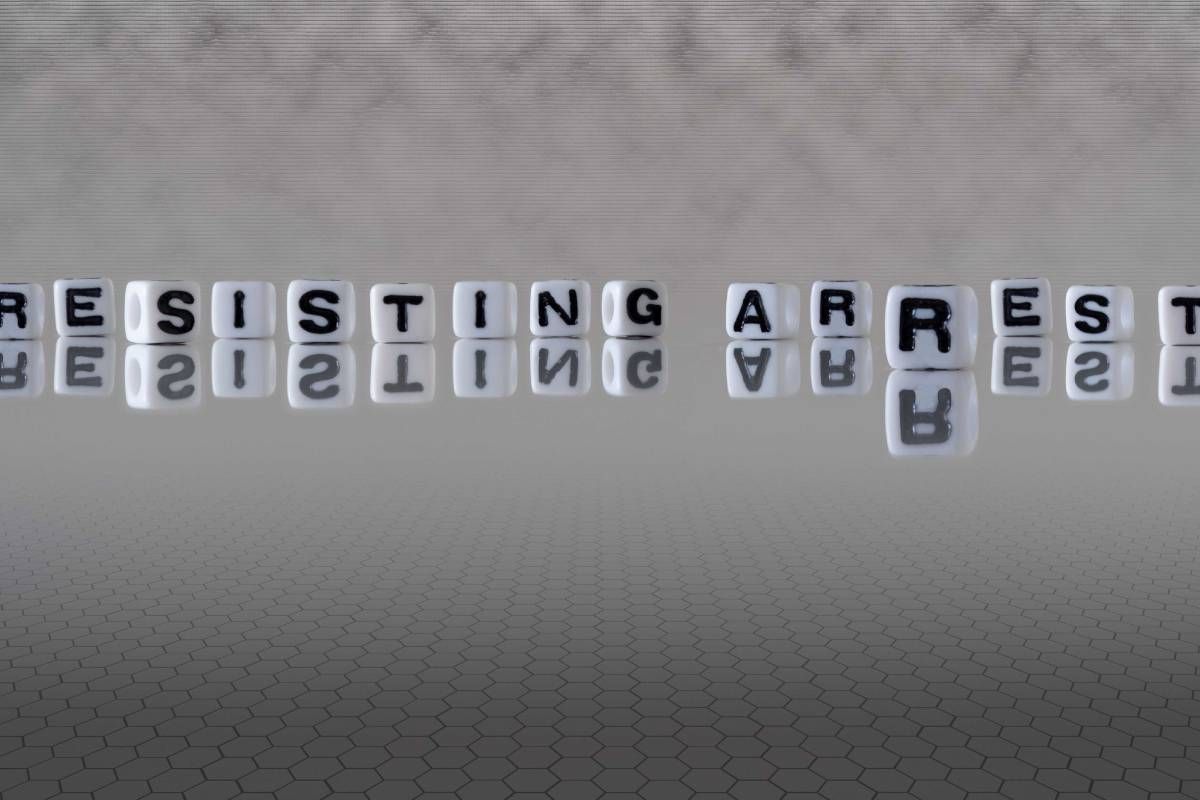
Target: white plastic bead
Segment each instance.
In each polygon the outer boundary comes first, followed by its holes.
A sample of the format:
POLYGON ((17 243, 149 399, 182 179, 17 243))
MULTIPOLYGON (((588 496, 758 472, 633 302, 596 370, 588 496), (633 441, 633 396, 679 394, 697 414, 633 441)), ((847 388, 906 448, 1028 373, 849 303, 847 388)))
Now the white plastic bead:
POLYGON ((0 340, 21 340, 38 339, 42 334, 45 321, 45 292, 39 284, 29 283, 0 283, 0 340))
POLYGON ((667 296, 665 286, 657 281, 641 281, 619 280, 606 283, 602 292, 602 317, 603 329, 608 336, 630 337, 635 336, 658 336, 665 330, 667 319, 667 296))
POLYGON ((517 329, 518 300, 516 286, 510 282, 496 281, 466 281, 456 283, 453 290, 452 307, 452 323, 455 336, 463 338, 507 338, 515 336, 517 329))
POLYGON ((412 343, 429 342, 434 339, 436 328, 436 311, 433 285, 422 283, 382 283, 373 285, 370 291, 370 304, 372 336, 376 342, 395 343, 412 343))
POLYGON ((976 351, 978 328, 978 304, 974 291, 965 286, 945 285, 903 285, 891 287, 887 297, 885 319, 885 339, 887 360, 894 369, 963 369, 973 365, 976 351))
POLYGON ((1135 329, 1133 292, 1129 287, 1106 285, 1077 285, 1069 288, 1065 296, 1067 335, 1074 342, 1117 342, 1131 339, 1135 329))
POLYGON ((201 297, 199 284, 191 281, 171 281, 142 280, 129 282, 125 288, 124 319, 126 337, 131 343, 144 344, 180 343, 190 341, 198 335, 201 311, 201 297))
POLYGON ((800 332, 801 319, 800 308, 802 300, 800 291, 795 285, 775 283, 731 283, 727 291, 725 309, 726 333, 730 338, 747 340, 754 339, 784 339, 796 336, 800 332))
POLYGON ((213 336, 220 338, 254 339, 273 337, 276 325, 276 291, 273 283, 260 281, 220 281, 213 284, 211 295, 211 314, 213 336))
POLYGON ((581 280, 549 280, 532 283, 530 291, 529 324, 531 334, 537 337, 575 337, 587 335, 590 328, 591 296, 589 283, 581 280))
POLYGON ((53 285, 56 330, 59 336, 108 336, 116 331, 116 314, 115 293, 112 281, 107 278, 97 277, 93 278, 57 279, 53 285))
POLYGON ((323 344, 348 342, 353 338, 356 327, 356 308, 354 287, 350 282, 337 280, 295 280, 290 283, 287 292, 287 322, 289 339, 295 343, 323 344))
POLYGON ((810 324, 813 335, 817 337, 865 337, 870 335, 873 318, 873 292, 869 283, 862 281, 815 281, 812 287, 810 302, 810 324))

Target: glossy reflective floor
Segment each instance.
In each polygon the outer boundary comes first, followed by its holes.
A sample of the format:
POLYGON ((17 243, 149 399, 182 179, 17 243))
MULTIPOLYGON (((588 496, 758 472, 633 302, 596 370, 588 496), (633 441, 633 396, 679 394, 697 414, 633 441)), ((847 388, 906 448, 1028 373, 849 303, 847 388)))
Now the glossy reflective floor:
POLYGON ((4 367, 45 365, 0 401, 5 452, 0 549, 0 785, 6 798, 63 796, 308 797, 1045 797, 1168 798, 1200 793, 1200 634, 1195 455, 1200 444, 1200 407, 1186 407, 1196 368, 1187 351, 1159 349, 1147 316, 1131 346, 1070 348, 1065 339, 982 341, 974 373, 891 373, 876 342, 731 343, 720 334, 717 297, 687 305, 663 341, 437 342, 429 347, 301 348, 278 342, 143 348, 116 341, 55 340, 3 347, 4 367))

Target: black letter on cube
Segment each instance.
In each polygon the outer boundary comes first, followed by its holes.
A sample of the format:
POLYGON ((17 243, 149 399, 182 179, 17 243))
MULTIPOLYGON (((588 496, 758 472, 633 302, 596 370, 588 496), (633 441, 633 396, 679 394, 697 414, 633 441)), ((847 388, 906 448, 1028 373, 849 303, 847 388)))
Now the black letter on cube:
POLYGON ((832 313, 838 311, 843 312, 846 326, 853 326, 855 322, 855 313, 854 309, 855 299, 854 292, 843 289, 823 289, 820 294, 820 304, 819 317, 821 325, 831 325, 832 313))
POLYGON ((1011 327, 1029 327, 1041 325, 1041 316, 1036 314, 1014 315, 1015 311, 1028 311, 1032 309, 1032 304, 1023 300, 1017 301, 1016 297, 1035 298, 1039 296, 1039 289, 1035 287, 1017 287, 1003 289, 1003 317, 1005 325, 1011 327))
MULTIPOLYGON (((569 311, 564 309, 554 298, 550 292, 541 292, 538 296, 538 323, 543 328, 549 326, 549 309, 553 309, 558 316, 568 325, 574 325, 578 323, 579 312, 578 307, 578 297, 575 289, 568 289, 568 301, 569 311)), ((574 386, 574 380, 570 385, 574 386)))
POLYGON ((951 335, 948 324, 952 316, 950 304, 944 300, 933 298, 903 298, 900 307, 900 335, 899 346, 901 351, 910 352, 915 350, 916 334, 918 330, 929 330, 935 332, 939 352, 948 353, 951 349, 951 335), (916 316, 917 311, 928 311, 928 315, 916 316))
POLYGON ((195 299, 191 292, 180 290, 168 290, 160 295, 157 301, 158 312, 164 315, 177 318, 178 322, 167 320, 161 320, 156 324, 163 332, 173 335, 182 335, 191 332, 195 323, 195 317, 191 310, 185 307, 177 307, 171 304, 175 300, 188 306, 194 303, 195 299))
POLYGON ((762 333, 770 333, 772 327, 764 307, 761 295, 758 290, 751 289, 745 293, 742 303, 733 325, 733 330, 738 333, 743 332, 746 324, 758 325, 762 333), (753 306, 753 313, 749 312, 753 306))
MULTIPOLYGON (((312 289, 301 295, 298 304, 301 311, 305 314, 322 318, 320 322, 307 318, 299 321, 299 325, 305 332, 315 335, 325 335, 333 333, 340 327, 340 316, 335 309, 316 305, 315 301, 320 300, 332 306, 336 305, 340 300, 339 295, 331 290, 319 289, 312 289)), ((319 357, 314 355, 306 357, 306 359, 319 357)), ((312 399, 325 399, 319 396, 312 399)), ((303 393, 308 396, 307 392, 303 393)))
POLYGON ((23 329, 27 327, 28 321, 26 311, 28 299, 24 293, 16 292, 0 292, 0 319, 4 314, 9 313, 16 316, 18 327, 23 329))

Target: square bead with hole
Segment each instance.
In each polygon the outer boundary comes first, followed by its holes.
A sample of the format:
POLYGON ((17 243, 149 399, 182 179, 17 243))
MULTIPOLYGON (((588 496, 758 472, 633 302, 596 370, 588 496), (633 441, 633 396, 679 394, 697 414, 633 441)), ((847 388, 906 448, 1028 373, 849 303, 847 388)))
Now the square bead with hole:
POLYGON ((114 288, 111 279, 100 277, 91 278, 59 279, 53 285, 56 330, 59 336, 105 336, 113 334, 116 328, 116 309, 114 288))
POLYGON ((124 306, 124 321, 126 337, 130 342, 138 344, 156 344, 189 342, 198 335, 201 309, 200 285, 192 281, 139 280, 128 283, 125 289, 124 306))
POLYGON ((901 285, 890 288, 887 298, 885 314, 885 339, 887 360, 894 369, 962 369, 972 366, 976 353, 979 315, 976 295, 970 287, 957 285, 901 285))
POLYGON ((1067 334, 1072 342, 1117 342, 1131 340, 1135 328, 1133 291, 1128 287, 1108 285, 1075 285, 1067 290, 1065 301, 1067 334))
POLYGON ((46 311, 45 294, 43 288, 37 283, 0 283, 0 340, 24 340, 40 338, 43 331, 46 311))

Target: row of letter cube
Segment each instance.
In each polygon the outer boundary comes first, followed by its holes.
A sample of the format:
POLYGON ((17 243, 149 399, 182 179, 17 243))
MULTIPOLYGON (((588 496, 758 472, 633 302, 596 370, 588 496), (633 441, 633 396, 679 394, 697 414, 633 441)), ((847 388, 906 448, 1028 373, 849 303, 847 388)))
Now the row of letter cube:
MULTIPOLYGON (((894 286, 888 293, 885 317, 889 362, 896 368, 963 368, 973 362, 979 312, 974 292, 966 286, 894 286)), ((187 281, 133 281, 126 288, 124 315, 127 338, 136 343, 186 342, 198 332, 200 286, 187 281)), ((340 342, 352 339, 355 328, 355 288, 347 281, 292 281, 287 292, 288 337, 297 342, 340 342)), ((733 338, 790 338, 800 331, 800 290, 784 283, 731 284, 726 301, 726 329, 733 338)), ((1068 334, 1073 341, 1124 341, 1134 335, 1133 291, 1122 286, 1073 286, 1065 293, 1068 334)), ((432 340, 435 326, 434 291, 429 284, 377 284, 370 292, 372 334, 377 341, 416 342, 432 340)), ((466 338, 505 338, 517 334, 517 292, 514 283, 460 281, 454 288, 452 319, 455 335, 466 338)), ((220 338, 264 338, 275 333, 275 286, 265 282, 217 282, 212 289, 212 330, 220 338)), ((813 284, 810 320, 813 333, 820 337, 867 336, 873 322, 871 285, 860 281, 824 281, 813 284)), ((601 306, 604 330, 611 336, 657 335, 665 329, 665 289, 655 282, 615 281, 605 284, 601 306)), ((534 282, 530 291, 529 328, 538 336, 580 336, 590 329, 591 290, 584 280, 534 282)), ((53 293, 59 335, 107 335, 115 330, 114 288, 108 279, 56 280, 53 293)), ((1043 335, 1051 331, 1050 286, 1044 279, 1005 279, 992 283, 992 318, 997 336, 1043 335)), ((45 325, 45 297, 38 284, 0 284, 0 338, 37 338, 45 325)), ((1159 292, 1160 336, 1165 344, 1200 344, 1200 287, 1169 286, 1159 292)))
MULTIPOLYGON (((897 352, 920 351, 910 340, 918 331, 927 330, 941 357, 930 355, 930 367, 953 362, 966 367, 970 347, 962 348, 958 358, 950 356, 957 342, 970 345, 978 325, 977 301, 972 290, 964 286, 912 286, 896 286, 889 290, 886 307, 887 337, 903 341, 897 352)), ((773 283, 733 283, 726 297, 726 330, 731 339, 777 339, 795 337, 800 331, 800 290, 793 285, 773 283)), ((1065 299, 1068 335, 1072 341, 1126 341, 1134 334, 1134 301, 1132 289, 1120 285, 1070 286, 1065 299)), ((818 281, 812 285, 810 301, 810 329, 816 337, 862 337, 870 334, 872 321, 872 289, 863 281, 818 281)), ((1039 278, 995 280, 991 285, 991 307, 994 333, 998 336, 1038 336, 1050 334, 1053 324, 1049 281, 1039 278)), ((1200 344, 1200 286, 1168 286, 1160 290, 1158 298, 1160 336, 1164 344, 1200 344)))
MULTIPOLYGON (((136 343, 149 344, 186 342, 198 334, 201 290, 198 283, 186 281, 132 281, 125 289, 124 322, 127 339, 136 343)), ((287 289, 287 325, 289 338, 296 342, 346 342, 352 338, 356 329, 355 287, 348 281, 296 280, 287 289)), ((375 284, 370 291, 372 337, 381 342, 425 342, 435 338, 434 291, 428 283, 375 284)), ((274 335, 276 324, 275 286, 268 281, 224 281, 213 284, 211 295, 213 334, 220 338, 264 338, 274 335)), ((455 335, 465 338, 507 338, 517 334, 517 287, 509 282, 487 281, 454 284, 452 319, 455 335)), ((59 336, 111 335, 117 326, 113 282, 104 278, 57 280, 54 286, 55 323, 59 336)), ((609 336, 653 336, 665 330, 666 291, 655 281, 609 281, 602 291, 602 323, 609 336)), ((590 331, 591 295, 589 283, 578 280, 535 281, 530 290, 529 327, 534 336, 582 336, 590 331)), ((46 310, 44 291, 39 284, 0 284, 0 339, 38 338, 44 329, 46 310)))

